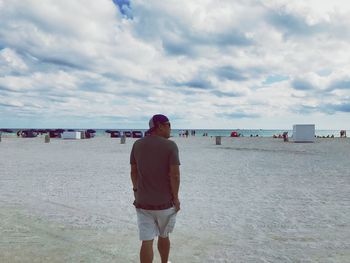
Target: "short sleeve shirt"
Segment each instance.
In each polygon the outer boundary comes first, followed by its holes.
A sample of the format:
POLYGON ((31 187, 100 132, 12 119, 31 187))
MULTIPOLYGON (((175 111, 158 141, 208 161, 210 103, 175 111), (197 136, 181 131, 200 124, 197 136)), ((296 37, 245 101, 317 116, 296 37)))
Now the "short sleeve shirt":
POLYGON ((180 165, 178 148, 175 142, 156 135, 148 136, 136 141, 133 146, 130 156, 130 164, 136 164, 138 172, 137 179, 137 189, 135 202, 141 206, 160 206, 172 202, 172 197, 169 172, 171 165, 180 165))

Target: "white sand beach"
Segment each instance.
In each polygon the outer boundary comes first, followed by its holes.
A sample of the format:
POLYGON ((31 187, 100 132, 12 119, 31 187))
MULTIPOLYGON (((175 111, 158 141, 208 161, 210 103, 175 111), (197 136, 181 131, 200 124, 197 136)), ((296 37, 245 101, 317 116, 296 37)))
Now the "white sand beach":
MULTIPOLYGON (((350 139, 317 139, 315 143, 284 143, 282 139, 262 138, 223 138, 221 146, 215 146, 215 138, 201 137, 172 138, 179 146, 181 163, 181 184, 180 197, 182 208, 178 215, 175 230, 171 236, 172 244, 170 259, 172 263, 235 262, 308 262, 341 263, 350 262, 350 139)), ((0 146, 0 263, 69 262, 116 262, 121 263, 138 262, 139 241, 129 171, 129 154, 134 139, 127 139, 126 145, 121 145, 119 139, 100 137, 87 140, 70 140, 52 139, 50 143, 44 143, 44 138, 24 139, 3 137, 0 146)), ((161 262, 156 252, 154 262, 161 262)))

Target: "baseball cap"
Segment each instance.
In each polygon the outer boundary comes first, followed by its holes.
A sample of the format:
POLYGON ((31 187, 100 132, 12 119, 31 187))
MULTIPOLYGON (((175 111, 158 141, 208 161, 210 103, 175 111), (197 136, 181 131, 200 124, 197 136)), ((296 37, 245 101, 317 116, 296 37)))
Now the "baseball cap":
POLYGON ((153 116, 149 121, 149 130, 146 132, 150 132, 154 130, 157 126, 157 124, 161 123, 165 123, 170 121, 169 120, 167 116, 160 114, 155 114, 157 115, 153 115, 153 116))

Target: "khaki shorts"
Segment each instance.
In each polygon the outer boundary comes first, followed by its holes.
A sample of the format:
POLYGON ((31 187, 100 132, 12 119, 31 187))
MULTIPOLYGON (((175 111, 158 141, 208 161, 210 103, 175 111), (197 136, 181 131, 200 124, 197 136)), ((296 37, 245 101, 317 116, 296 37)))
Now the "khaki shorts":
POLYGON ((136 209, 137 213, 137 219, 138 223, 139 233, 140 240, 153 240, 157 236, 165 238, 173 231, 175 225, 176 219, 176 214, 175 207, 171 207, 171 208, 163 210, 147 210, 138 208, 136 209))

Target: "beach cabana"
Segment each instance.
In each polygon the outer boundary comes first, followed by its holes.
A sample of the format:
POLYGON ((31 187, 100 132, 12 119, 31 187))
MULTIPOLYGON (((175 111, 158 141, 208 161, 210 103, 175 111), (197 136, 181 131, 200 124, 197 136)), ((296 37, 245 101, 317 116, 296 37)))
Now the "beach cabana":
POLYGON ((23 138, 33 138, 38 136, 38 134, 35 130, 31 129, 26 129, 28 130, 22 130, 17 133, 18 136, 18 134, 23 138))
POLYGON ((96 130, 90 129, 89 129, 85 131, 85 138, 93 138, 95 136, 96 130))
POLYGON ((66 130, 63 129, 54 129, 56 130, 51 130, 47 131, 49 132, 49 137, 52 138, 61 138, 62 133, 66 130))
POLYGON ((131 131, 124 131, 123 134, 125 137, 132 137, 132 135, 131 131))
POLYGON ((132 131, 132 138, 142 138, 143 137, 143 133, 140 131, 132 131))
POLYGON ((120 131, 116 130, 106 130, 105 132, 110 134, 110 137, 113 138, 120 138, 121 136, 121 135, 120 131))
POLYGON ((314 142, 315 140, 315 125, 313 124, 295 124, 297 125, 293 125, 293 141, 296 142, 314 142))
POLYGON ((81 132, 73 131, 66 131, 62 133, 62 138, 65 139, 81 139, 81 132))

